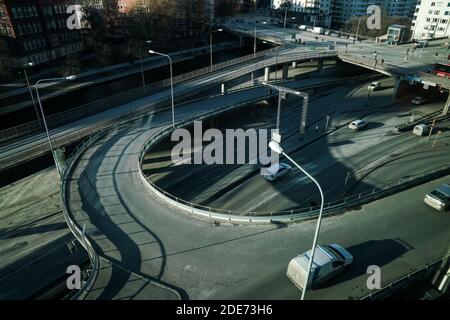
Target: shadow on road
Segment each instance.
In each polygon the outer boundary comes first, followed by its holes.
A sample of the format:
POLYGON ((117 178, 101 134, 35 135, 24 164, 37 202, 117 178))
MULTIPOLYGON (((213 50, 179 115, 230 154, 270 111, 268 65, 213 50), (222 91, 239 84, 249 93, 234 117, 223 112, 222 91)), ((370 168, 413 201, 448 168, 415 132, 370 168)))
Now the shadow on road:
POLYGON ((352 265, 339 276, 333 280, 318 287, 321 289, 333 286, 338 284, 361 276, 367 273, 367 268, 372 265, 378 266, 381 268, 386 265, 404 255, 405 253, 413 248, 402 240, 397 238, 396 239, 371 240, 346 248, 353 256, 354 260, 352 265))

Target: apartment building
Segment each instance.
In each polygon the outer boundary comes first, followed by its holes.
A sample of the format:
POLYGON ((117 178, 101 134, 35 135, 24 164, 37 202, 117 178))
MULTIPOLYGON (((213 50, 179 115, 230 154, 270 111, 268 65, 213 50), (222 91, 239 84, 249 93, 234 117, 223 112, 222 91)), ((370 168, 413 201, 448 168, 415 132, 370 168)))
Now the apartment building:
POLYGON ((376 5, 384 9, 388 16, 404 16, 412 18, 414 14, 416 6, 418 0, 332 0, 332 26, 339 26, 345 24, 350 19, 355 16, 367 16, 367 8, 371 5, 376 5))
POLYGON ((321 26, 326 27, 330 27, 332 14, 332 0, 292 0, 288 1, 284 0, 272 0, 272 9, 279 9, 284 3, 289 2, 289 11, 303 16, 303 21, 307 24, 321 26))
POLYGON ((74 4, 74 1, 64 0, 0 0, 0 37, 9 43, 18 66, 31 61, 39 64, 60 58, 78 51, 82 50, 83 46, 80 30, 74 29, 69 29, 66 22, 69 16, 67 12, 67 6, 74 4))
POLYGON ((444 37, 448 37, 450 34, 449 26, 450 20, 450 1, 428 0, 422 0, 418 2, 414 15, 411 29, 413 34, 412 38, 417 40, 424 39, 428 39, 444 37))

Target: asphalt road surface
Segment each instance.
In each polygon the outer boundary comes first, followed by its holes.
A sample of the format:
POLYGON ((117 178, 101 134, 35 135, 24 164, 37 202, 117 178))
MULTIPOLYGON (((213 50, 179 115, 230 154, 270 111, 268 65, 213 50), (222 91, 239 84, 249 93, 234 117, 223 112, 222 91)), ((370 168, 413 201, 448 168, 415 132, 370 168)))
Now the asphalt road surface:
MULTIPOLYGON (((193 299, 299 299, 300 293, 284 274, 290 258, 310 248, 316 221, 287 225, 247 226, 212 225, 177 212, 152 197, 138 179, 138 152, 146 140, 170 121, 170 112, 165 112, 141 120, 110 133, 87 150, 76 164, 68 184, 67 199, 70 210, 77 221, 86 223, 88 233, 95 243, 99 254, 122 268, 170 285, 180 291, 183 297, 193 299)), ((365 271, 368 265, 380 265, 382 272, 382 283, 385 284, 443 255, 449 249, 450 221, 447 213, 438 213, 423 204, 423 196, 437 184, 449 180, 443 178, 362 207, 363 208, 325 219, 319 243, 337 242, 348 248, 355 257, 355 262, 351 269, 326 287, 309 293, 308 299, 345 299, 360 296, 369 292, 365 284, 367 277, 365 271)), ((111 277, 111 285, 94 286, 94 290, 103 292, 101 299, 113 299, 118 292, 118 287, 128 285, 128 279, 111 277)), ((185 108, 181 113, 191 114, 192 110, 185 108)))

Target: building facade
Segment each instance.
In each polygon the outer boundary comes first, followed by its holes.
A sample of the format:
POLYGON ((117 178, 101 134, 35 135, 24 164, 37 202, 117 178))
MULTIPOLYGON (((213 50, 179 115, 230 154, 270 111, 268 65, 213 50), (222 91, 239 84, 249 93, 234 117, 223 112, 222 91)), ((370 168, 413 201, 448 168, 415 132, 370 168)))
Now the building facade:
POLYGON ((437 38, 450 36, 450 30, 449 26, 450 20, 450 1, 434 0, 422 0, 418 2, 414 15, 411 30, 412 28, 412 38, 416 40, 437 38))
POLYGON ((339 26, 344 24, 349 21, 352 17, 359 16, 366 16, 368 7, 371 5, 376 5, 385 10, 386 14, 389 16, 401 16, 413 18, 413 17, 418 0, 332 0, 332 26, 339 26))
POLYGON ((298 14, 302 14, 304 18, 303 21, 307 24, 320 26, 329 28, 331 24, 332 12, 332 0, 292 0, 288 1, 284 0, 272 0, 272 9, 279 9, 283 4, 287 3, 289 7, 288 11, 298 14))
POLYGON ((2 39, 8 42, 18 65, 19 66, 25 63, 32 62, 39 64, 60 58, 74 53, 83 49, 83 45, 80 30, 67 28, 67 21, 70 15, 67 12, 67 7, 73 4, 73 1, 59 0, 0 0, 0 35, 2 39))

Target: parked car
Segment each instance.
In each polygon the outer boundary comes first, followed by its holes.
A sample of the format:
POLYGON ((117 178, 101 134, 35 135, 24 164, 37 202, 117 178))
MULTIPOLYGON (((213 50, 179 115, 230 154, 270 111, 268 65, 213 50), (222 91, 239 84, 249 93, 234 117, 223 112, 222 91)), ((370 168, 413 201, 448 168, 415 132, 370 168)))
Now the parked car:
POLYGON ((428 125, 424 124, 418 124, 420 125, 416 125, 413 130, 413 134, 417 135, 418 136, 424 136, 428 134, 430 130, 430 127, 428 125))
MULTIPOLYGON (((353 256, 348 251, 338 244, 331 244, 329 245, 317 246, 315 252, 310 276, 306 288, 312 288, 325 282, 335 277, 345 270, 353 261, 353 256)), ((287 276, 300 290, 304 289, 308 270, 308 266, 311 254, 311 250, 310 250, 292 259, 288 265, 287 272, 287 276)))
POLYGON ((292 168, 290 165, 283 163, 278 163, 280 164, 275 164, 270 167, 266 169, 267 174, 263 175, 265 176, 263 177, 269 181, 275 181, 287 175, 292 168))
POLYGON ((426 195, 424 199, 424 202, 430 206, 440 211, 444 211, 450 208, 450 185, 448 184, 442 184, 426 195))
POLYGON ((362 120, 358 120, 360 119, 352 121, 349 125, 349 129, 353 130, 354 131, 358 131, 367 127, 368 123, 362 120))
POLYGON ((425 97, 419 96, 417 96, 412 99, 411 103, 418 105, 420 105, 428 101, 425 97))
POLYGON ((377 81, 376 82, 372 82, 368 87, 368 90, 371 91, 375 91, 380 89, 381 87, 381 82, 377 81))
POLYGON ((298 29, 302 31, 306 31, 307 30, 307 26, 305 25, 300 25, 298 29))

